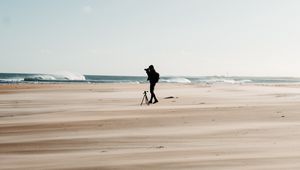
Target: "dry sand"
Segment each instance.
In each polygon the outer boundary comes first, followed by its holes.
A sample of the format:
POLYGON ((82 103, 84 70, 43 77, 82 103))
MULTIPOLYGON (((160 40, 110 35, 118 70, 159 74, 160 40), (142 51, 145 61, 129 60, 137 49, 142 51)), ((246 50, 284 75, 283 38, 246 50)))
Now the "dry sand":
POLYGON ((217 170, 221 169, 232 170, 250 169, 273 170, 300 170, 300 87, 293 85, 197 85, 159 84, 156 91, 161 101, 155 105, 145 106, 139 106, 142 96, 142 90, 148 88, 146 84, 137 85, 131 84, 43 84, 21 85, 0 85, 0 169, 87 169, 114 170, 121 169, 130 170, 159 169, 163 170, 186 169, 217 170), (175 96, 171 99, 162 99, 169 96, 175 96))

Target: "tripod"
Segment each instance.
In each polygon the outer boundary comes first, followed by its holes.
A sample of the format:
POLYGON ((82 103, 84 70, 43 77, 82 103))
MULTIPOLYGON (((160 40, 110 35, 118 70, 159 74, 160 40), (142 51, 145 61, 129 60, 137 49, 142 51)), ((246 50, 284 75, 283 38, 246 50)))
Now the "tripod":
POLYGON ((149 104, 147 94, 148 91, 144 91, 143 94, 144 94, 140 105, 142 106, 145 99, 145 102, 148 106, 149 104))

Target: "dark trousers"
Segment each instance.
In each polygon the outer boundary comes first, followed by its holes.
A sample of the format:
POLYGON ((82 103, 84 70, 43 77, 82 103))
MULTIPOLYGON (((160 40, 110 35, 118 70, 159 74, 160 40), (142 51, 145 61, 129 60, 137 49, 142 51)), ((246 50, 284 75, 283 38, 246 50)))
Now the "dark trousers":
POLYGON ((156 83, 150 83, 150 92, 151 96, 150 101, 151 103, 154 97, 155 102, 156 101, 158 101, 154 92, 155 87, 156 83))

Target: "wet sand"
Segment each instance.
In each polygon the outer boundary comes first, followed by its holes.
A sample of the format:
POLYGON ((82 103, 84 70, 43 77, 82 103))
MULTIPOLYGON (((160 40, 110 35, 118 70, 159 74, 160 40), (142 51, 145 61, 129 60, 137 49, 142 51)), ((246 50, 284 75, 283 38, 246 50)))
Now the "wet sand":
POLYGON ((118 169, 133 170, 163 170, 186 169, 216 170, 220 169, 233 170, 249 169, 274 170, 300 170, 300 85, 230 85, 226 84, 206 85, 157 84, 157 93, 160 102, 154 105, 146 106, 140 106, 143 90, 149 87, 145 84, 19 84, 17 85, 0 85, 0 169, 87 169, 114 170, 118 169), (171 96, 175 98, 163 99, 171 96))

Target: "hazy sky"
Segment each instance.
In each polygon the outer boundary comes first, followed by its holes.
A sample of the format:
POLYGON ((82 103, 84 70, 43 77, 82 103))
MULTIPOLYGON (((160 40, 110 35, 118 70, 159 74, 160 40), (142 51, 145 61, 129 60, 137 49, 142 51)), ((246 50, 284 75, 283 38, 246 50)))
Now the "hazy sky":
POLYGON ((86 74, 135 75, 145 75, 143 68, 152 63, 162 75, 189 75, 193 76, 210 75, 271 76, 300 76, 300 0, 294 0, 97 0, 93 1, 63 0, 0 0, 0 72, 21 72, 50 73, 60 71, 68 71, 86 74))

